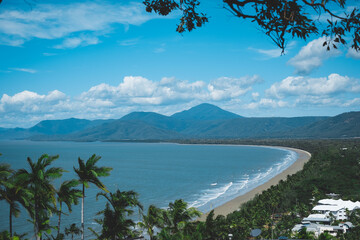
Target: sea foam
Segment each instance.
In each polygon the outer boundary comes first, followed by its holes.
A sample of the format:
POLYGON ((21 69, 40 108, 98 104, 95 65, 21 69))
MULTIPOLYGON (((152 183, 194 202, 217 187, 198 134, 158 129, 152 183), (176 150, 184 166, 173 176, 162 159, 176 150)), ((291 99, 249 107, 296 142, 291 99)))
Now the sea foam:
POLYGON ((219 206, 232 199, 244 194, 261 185, 268 181, 286 169, 297 160, 297 153, 289 150, 283 150, 287 152, 286 156, 279 161, 270 167, 266 169, 261 169, 256 173, 248 174, 244 174, 238 179, 233 179, 233 181, 226 183, 221 183, 219 182, 215 185, 209 184, 211 187, 202 191, 194 196, 193 197, 194 201, 190 202, 189 207, 196 207, 201 211, 206 212, 211 210, 219 206))

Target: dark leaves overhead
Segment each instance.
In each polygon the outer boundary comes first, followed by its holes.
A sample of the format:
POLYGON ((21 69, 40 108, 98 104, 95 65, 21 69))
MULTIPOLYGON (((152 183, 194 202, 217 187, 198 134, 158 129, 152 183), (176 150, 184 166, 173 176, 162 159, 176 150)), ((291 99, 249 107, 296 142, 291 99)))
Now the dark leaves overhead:
POLYGON ((153 11, 158 14, 165 16, 175 10, 179 10, 182 11, 182 16, 176 30, 177 32, 182 33, 186 30, 190 32, 197 27, 203 26, 208 20, 206 14, 197 12, 197 8, 200 3, 198 0, 182 0, 178 1, 172 0, 144 0, 143 4, 144 3, 146 7, 146 12, 151 12, 153 11))
MULTIPOLYGON (((358 51, 360 50, 360 18, 359 7, 346 6, 346 0, 335 0, 331 1, 317 0, 291 0, 223 0, 224 8, 228 10, 239 18, 248 19, 257 24, 265 34, 271 38, 276 45, 284 51, 289 39, 298 38, 305 40, 312 36, 327 36, 326 41, 323 46, 329 50, 332 48, 338 48, 338 44, 346 45, 345 37, 351 36, 351 47, 358 51), (326 25, 319 19, 327 19, 326 25)), ((196 28, 204 25, 209 20, 205 13, 198 12, 199 0, 144 0, 147 12, 154 12, 161 15, 167 15, 173 11, 178 10, 183 12, 176 30, 181 33, 185 31, 191 31, 196 28)))

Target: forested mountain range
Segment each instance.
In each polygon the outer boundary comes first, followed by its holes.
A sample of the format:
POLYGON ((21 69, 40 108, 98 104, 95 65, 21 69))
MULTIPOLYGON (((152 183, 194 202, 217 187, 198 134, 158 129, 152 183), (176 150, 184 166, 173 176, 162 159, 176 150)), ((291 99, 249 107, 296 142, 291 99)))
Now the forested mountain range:
POLYGON ((152 112, 133 112, 117 120, 89 120, 72 118, 63 120, 50 120, 42 121, 29 129, 17 128, 10 129, 4 128, 0 128, 0 139, 56 140, 77 141, 111 141, 134 140, 165 140, 188 139, 237 139, 260 138, 349 138, 360 137, 360 112, 353 112, 345 113, 332 117, 297 117, 287 118, 283 117, 251 118, 244 117, 224 110, 216 106, 209 104, 201 104, 190 109, 168 116, 152 112))

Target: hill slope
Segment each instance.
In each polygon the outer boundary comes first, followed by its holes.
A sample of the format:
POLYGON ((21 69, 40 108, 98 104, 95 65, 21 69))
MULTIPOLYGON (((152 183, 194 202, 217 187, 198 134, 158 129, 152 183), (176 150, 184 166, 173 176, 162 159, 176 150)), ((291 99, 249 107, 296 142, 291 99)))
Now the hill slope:
POLYGON ((216 106, 211 104, 204 103, 199 105, 198 105, 188 110, 173 114, 171 117, 184 120, 222 120, 239 118, 242 117, 238 115, 222 109, 216 106))
POLYGON ((349 138, 360 137, 360 112, 349 112, 345 113, 317 122, 301 127, 297 129, 290 134, 289 132, 287 136, 291 136, 305 138, 349 138))
POLYGON ((347 138, 360 137, 360 112, 354 112, 346 113, 333 117, 306 117, 284 118, 280 117, 276 118, 245 118, 233 113, 229 112, 210 104, 202 104, 185 111, 177 113, 170 117, 151 112, 134 112, 127 115, 118 120, 99 120, 93 121, 81 119, 50 120, 41 122, 33 127, 28 129, 23 129, 19 128, 9 129, 0 128, 0 139, 58 140, 81 141, 105 141, 128 140, 169 140, 189 138, 195 139, 214 138, 240 138, 244 139, 253 138, 347 138))

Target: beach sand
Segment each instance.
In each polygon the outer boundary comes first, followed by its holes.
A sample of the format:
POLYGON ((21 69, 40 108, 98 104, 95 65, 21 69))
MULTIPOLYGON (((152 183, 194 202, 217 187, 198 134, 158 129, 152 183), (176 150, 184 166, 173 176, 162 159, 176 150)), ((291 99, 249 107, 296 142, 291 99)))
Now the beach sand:
MULTIPOLYGON (((274 185, 276 185, 282 180, 286 180, 287 176, 294 174, 302 169, 304 165, 310 158, 311 154, 303 150, 291 148, 283 147, 276 147, 295 151, 298 155, 298 159, 289 167, 285 170, 274 177, 267 182, 242 195, 237 197, 214 209, 215 216, 219 215, 223 215, 225 216, 230 213, 239 209, 242 204, 254 198, 258 194, 262 193, 265 190, 269 188, 274 185)), ((209 213, 205 213, 197 220, 201 221, 205 221, 208 214, 209 213)))

